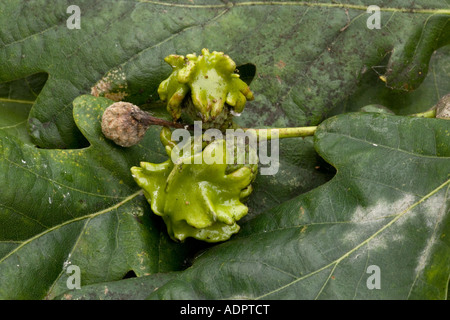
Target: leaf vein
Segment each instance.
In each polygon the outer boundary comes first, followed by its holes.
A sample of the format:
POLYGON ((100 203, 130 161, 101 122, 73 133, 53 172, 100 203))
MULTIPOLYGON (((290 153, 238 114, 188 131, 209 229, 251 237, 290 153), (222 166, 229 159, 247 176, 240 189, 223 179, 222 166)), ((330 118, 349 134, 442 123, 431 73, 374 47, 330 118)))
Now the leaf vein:
POLYGON ((65 188, 84 194, 86 194, 92 196, 106 198, 119 199, 123 199, 127 197, 119 196, 115 196, 100 194, 90 192, 82 190, 72 187, 66 185, 39 174, 11 160, 6 157, 3 157, 5 160, 21 169, 30 173, 41 179, 48 181, 54 185, 58 185, 65 188))
POLYGON ((401 212, 397 215, 390 221, 359 244, 335 260, 324 266, 303 276, 276 289, 268 292, 255 299, 261 299, 266 297, 270 295, 285 289, 298 282, 306 278, 330 267, 336 264, 336 265, 349 256, 349 255, 368 243, 377 236, 392 225, 407 213, 445 187, 450 184, 450 178, 425 196, 401 212))
POLYGON ((136 197, 142 195, 142 190, 138 190, 140 191, 134 193, 127 197, 123 200, 112 206, 107 208, 85 216, 75 218, 54 226, 24 241, 17 247, 2 258, 0 259, 0 263, 1 263, 19 250, 24 246, 41 237, 53 231, 70 224, 76 222, 86 219, 91 219, 97 216, 107 213, 116 209, 123 205, 132 200, 136 197))

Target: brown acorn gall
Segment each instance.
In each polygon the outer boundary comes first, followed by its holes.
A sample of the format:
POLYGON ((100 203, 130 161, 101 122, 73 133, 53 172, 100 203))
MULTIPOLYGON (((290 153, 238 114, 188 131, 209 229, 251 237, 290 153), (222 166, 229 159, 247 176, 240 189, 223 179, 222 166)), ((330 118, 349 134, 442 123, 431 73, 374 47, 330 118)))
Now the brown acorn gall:
MULTIPOLYGON (((127 102, 120 101, 112 104, 107 108, 105 110, 102 116, 102 121, 101 125, 104 136, 114 142, 118 145, 124 147, 130 147, 139 143, 143 138, 148 128, 152 125, 166 126, 178 128, 186 128, 182 124, 174 123, 151 116, 149 113, 142 110, 137 106, 127 102)), ((188 128, 192 129, 189 125, 188 128)))
POLYGON ((113 141, 118 145, 124 147, 130 147, 140 142, 149 126, 149 124, 141 120, 146 117, 145 112, 138 107, 128 102, 115 102, 105 110, 102 117, 102 131, 105 137, 113 141))

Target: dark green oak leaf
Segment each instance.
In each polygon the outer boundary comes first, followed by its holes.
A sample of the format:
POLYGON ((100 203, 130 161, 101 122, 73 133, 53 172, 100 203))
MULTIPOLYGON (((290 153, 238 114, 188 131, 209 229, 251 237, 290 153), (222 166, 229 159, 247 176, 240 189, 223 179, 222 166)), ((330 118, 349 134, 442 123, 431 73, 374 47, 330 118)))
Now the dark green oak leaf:
MULTIPOLYGON (((15 80, 39 72, 49 73, 49 81, 36 102, 29 120, 33 142, 46 147, 85 147, 85 138, 79 133, 72 116, 72 100, 80 94, 100 87, 95 85, 103 77, 112 88, 117 87, 120 94, 129 94, 124 98, 139 104, 157 100, 156 89, 160 81, 166 78, 171 70, 160 61, 168 54, 199 51, 203 47, 227 52, 239 65, 249 63, 257 66, 257 74, 251 86, 258 99, 248 105, 240 120, 241 124, 254 126, 317 123, 333 108, 358 90, 361 79, 368 82, 380 81, 378 76, 385 74, 393 49, 400 54, 392 61, 405 61, 394 66, 392 82, 387 74, 389 88, 404 70, 415 70, 424 77, 430 51, 446 43, 448 13, 440 1, 416 2, 412 5, 403 1, 378 2, 382 10, 382 30, 368 30, 364 27, 367 15, 363 4, 287 2, 236 2, 225 4, 221 2, 181 2, 173 3, 106 1, 57 1, 48 6, 48 1, 9 1, 0 2, 0 82, 15 80), (82 30, 68 30, 65 26, 68 4, 79 4, 82 10, 82 30), (369 74, 382 64, 382 72, 369 74), (401 57, 402 52, 420 54, 401 57)), ((25 247, 39 239, 44 242, 41 259, 32 251, 29 263, 13 284, 3 281, 2 296, 41 297, 44 293, 51 297, 65 290, 65 275, 60 267, 82 260, 89 262, 81 253, 75 260, 68 259, 69 248, 62 249, 55 245, 54 255, 45 255, 51 251, 49 237, 65 235, 70 243, 79 234, 75 222, 64 224, 73 213, 81 223, 111 216, 109 210, 126 198, 116 198, 107 185, 118 177, 108 177, 104 183, 98 177, 116 172, 119 177, 126 177, 122 153, 98 151, 93 169, 82 156, 86 149, 49 152, 33 148, 23 148, 11 130, 4 129, 0 139, 14 145, 13 163, 0 161, 2 180, 8 182, 8 188, 2 187, 1 271, 9 272, 2 280, 18 274, 13 262, 5 267, 6 256, 16 259, 11 250, 20 250, 22 256, 28 256, 25 247), (25 169, 32 159, 42 159, 51 155, 59 155, 59 161, 77 161, 87 165, 74 175, 91 178, 89 185, 76 179, 74 187, 96 195, 98 183, 112 198, 91 196, 84 210, 81 198, 78 204, 65 199, 57 187, 71 186, 72 173, 62 171, 57 160, 51 163, 55 171, 43 166, 25 169), (57 210, 42 205, 53 192, 43 192, 39 184, 47 181, 58 198, 57 210), (44 234, 45 228, 61 226, 76 228, 73 234, 56 232, 59 227, 44 234), (44 270, 41 282, 31 279, 44 270), (48 257, 56 263, 49 268, 48 257), (23 149, 29 159, 22 158, 23 149), (23 201, 28 195, 33 201, 23 201), (62 277, 55 281, 58 271, 62 277), (47 284, 54 287, 49 292, 47 284)), ((259 176, 254 183, 255 190, 249 200, 250 218, 264 210, 287 200, 324 182, 333 175, 334 170, 319 172, 327 166, 314 151, 312 138, 281 141, 281 169, 276 176, 259 176)), ((180 256, 167 254, 159 260, 159 271, 177 269, 180 265, 180 256)), ((125 259, 119 254, 112 266, 120 268, 112 277, 138 267, 136 261, 119 266, 125 259)), ((290 217, 297 203, 295 199, 269 211, 290 217)), ((149 132, 150 136, 139 148, 148 150, 158 144, 157 134, 149 132)), ((424 104, 415 106, 415 112, 427 109, 437 101, 438 96, 429 95, 424 104)), ((409 75, 405 80, 410 90, 422 82, 420 77, 409 80, 409 75)), ((87 283, 107 280, 100 269, 87 283)), ((158 156, 145 154, 146 161, 157 161, 158 156)), ((100 134, 98 129, 91 130, 93 139, 100 134)), ((118 214, 130 211, 120 205, 118 214)), ((441 88, 448 76, 436 83, 441 88)), ((131 179, 125 185, 134 190, 131 179)), ((26 120, 23 111, 19 122, 26 120)), ((123 191, 122 197, 134 194, 123 191)), ((166 238, 162 236, 160 240, 165 245, 166 238)), ((128 204, 141 197, 137 195, 128 204)), ((286 288, 292 288, 303 279, 286 288)))
POLYGON ((0 82, 15 80, 39 72, 49 73, 49 80, 31 110, 29 128, 33 141, 41 147, 54 148, 76 147, 85 142, 72 119, 72 100, 82 93, 91 93, 124 99, 139 104, 158 100, 157 87, 170 73, 170 67, 161 62, 170 54, 185 54, 197 52, 204 48, 225 52, 239 65, 251 63, 256 66, 257 73, 251 85, 256 99, 248 105, 239 123, 244 126, 294 126, 320 123, 329 111, 356 91, 359 80, 373 67, 384 65, 382 73, 389 87, 408 91, 418 87, 427 73, 429 60, 434 50, 449 43, 449 13, 447 4, 439 0, 425 1, 372 1, 364 5, 359 1, 348 1, 344 4, 326 1, 312 2, 290 1, 210 1, 206 2, 89 0, 39 0, 27 1, 7 0, 0 3, 0 82), (367 20, 371 14, 366 11, 369 4, 379 6, 381 10, 381 29, 367 29, 367 20), (81 11, 80 29, 67 29, 68 5, 78 5, 81 11))
MULTIPOLYGON (((90 142, 90 146, 82 149, 62 150, 40 149, 0 130, 0 297, 6 299, 32 299, 51 298, 67 290, 68 266, 75 265, 81 269, 81 285, 121 279, 130 269, 138 276, 160 272, 177 270, 183 266, 186 246, 177 246, 171 241, 150 212, 145 198, 131 176, 129 168, 143 160, 161 161, 165 158, 163 148, 158 146, 150 148, 140 145, 127 149, 118 147, 103 137, 100 124, 103 110, 111 104, 111 100, 89 96, 81 96, 74 101, 74 118, 81 131, 90 142)), ((156 127, 147 132, 145 145, 150 146, 153 139, 160 135, 156 127)))

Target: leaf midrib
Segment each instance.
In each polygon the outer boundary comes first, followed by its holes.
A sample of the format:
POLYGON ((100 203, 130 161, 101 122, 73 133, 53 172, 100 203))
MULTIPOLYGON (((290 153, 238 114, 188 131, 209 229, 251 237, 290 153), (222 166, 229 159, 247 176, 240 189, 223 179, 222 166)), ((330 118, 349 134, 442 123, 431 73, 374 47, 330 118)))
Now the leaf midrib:
POLYGON ((81 221, 85 219, 91 219, 98 216, 112 211, 132 200, 137 196, 142 195, 142 190, 140 190, 130 195, 120 202, 119 202, 114 205, 99 211, 95 212, 91 214, 75 218, 54 226, 28 239, 24 241, 10 252, 2 258, 0 260, 0 264, 19 250, 26 245, 39 238, 53 231, 70 224, 76 222, 81 221))
POLYGON ((97 193, 99 194, 86 191, 69 186, 57 181, 41 175, 11 160, 4 156, 2 158, 8 162, 14 165, 22 170, 26 171, 34 175, 38 178, 45 180, 55 185, 57 185, 70 190, 84 194, 95 197, 107 198, 118 199, 125 198, 126 200, 126 197, 120 196, 114 196, 103 194, 97 193))
MULTIPOLYGON (((353 248, 342 255, 338 258, 326 265, 301 277, 298 278, 286 284, 268 292, 258 297, 254 298, 255 300, 264 298, 270 295, 278 292, 285 289, 294 284, 318 273, 331 267, 333 267, 333 271, 340 262, 346 258, 351 254, 360 248, 368 243, 377 236, 396 222, 407 213, 422 203, 442 189, 448 185, 450 185, 450 178, 442 184, 436 188, 419 200, 398 214, 391 220, 385 225, 375 232, 370 236, 353 248)), ((330 277, 332 273, 331 271, 330 277)))
POLYGON ((380 147, 383 148, 393 151, 407 154, 408 155, 416 157, 432 159, 450 159, 450 156, 442 156, 422 154, 416 153, 402 149, 389 146, 384 144, 380 144, 375 142, 362 139, 350 135, 339 133, 331 132, 327 132, 327 134, 340 136, 343 137, 359 142, 366 143, 364 144, 369 144, 376 148, 380 147))
MULTIPOLYGON (((278 2, 270 1, 251 1, 236 3, 230 2, 216 5, 194 4, 184 4, 161 2, 150 0, 136 0, 136 2, 145 3, 162 6, 183 8, 200 9, 227 8, 238 7, 261 6, 302 6, 307 7, 330 8, 335 8, 359 10, 366 11, 369 6, 337 3, 323 3, 313 2, 315 3, 300 1, 282 1, 278 2)), ((428 14, 450 14, 450 9, 431 9, 409 8, 380 7, 380 11, 389 12, 409 13, 428 14)))
POLYGON ((9 103, 13 103, 24 104, 33 105, 35 101, 27 100, 16 99, 8 98, 1 98, 0 96, 0 102, 9 103))

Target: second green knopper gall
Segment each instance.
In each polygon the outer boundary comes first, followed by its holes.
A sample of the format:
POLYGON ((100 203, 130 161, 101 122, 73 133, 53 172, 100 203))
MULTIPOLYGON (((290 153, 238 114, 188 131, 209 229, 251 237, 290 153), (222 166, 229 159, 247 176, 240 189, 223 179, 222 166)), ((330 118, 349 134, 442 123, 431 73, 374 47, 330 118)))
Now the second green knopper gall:
POLYGON ((143 190, 153 212, 162 217, 167 227, 168 234, 173 240, 182 241, 189 237, 208 242, 226 241, 241 228, 236 222, 248 213, 248 208, 244 203, 253 190, 251 184, 255 180, 258 168, 256 151, 251 148, 246 149, 249 161, 240 165, 228 164, 226 160, 232 158, 224 140, 220 139, 209 142, 203 141, 201 149, 196 150, 193 142, 191 151, 187 154, 182 154, 180 147, 171 140, 171 130, 164 127, 161 132, 161 140, 170 159, 162 163, 141 162, 139 166, 132 167, 131 172, 136 182, 143 190), (221 160, 214 163, 213 159, 221 160))

